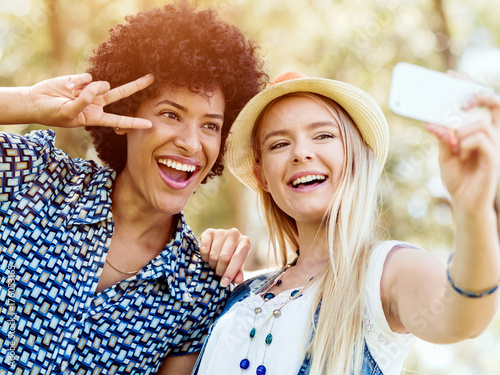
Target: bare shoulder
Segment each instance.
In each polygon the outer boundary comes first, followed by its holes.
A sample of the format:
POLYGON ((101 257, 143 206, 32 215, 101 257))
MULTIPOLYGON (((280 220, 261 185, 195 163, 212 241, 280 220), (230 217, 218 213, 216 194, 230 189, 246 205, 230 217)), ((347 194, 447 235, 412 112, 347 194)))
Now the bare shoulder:
POLYGON ((386 258, 383 269, 380 288, 382 305, 387 321, 394 332, 405 333, 409 333, 400 319, 400 304, 403 300, 417 298, 420 293, 427 293, 428 286, 438 282, 443 276, 443 266, 438 259, 422 249, 400 246, 396 246, 391 249, 386 258))
POLYGON ((397 245, 391 249, 386 258, 384 265, 383 273, 382 277, 390 280, 408 276, 408 272, 416 272, 420 274, 429 271, 432 273, 434 267, 442 268, 441 262, 435 257, 422 249, 414 247, 408 247, 397 245))

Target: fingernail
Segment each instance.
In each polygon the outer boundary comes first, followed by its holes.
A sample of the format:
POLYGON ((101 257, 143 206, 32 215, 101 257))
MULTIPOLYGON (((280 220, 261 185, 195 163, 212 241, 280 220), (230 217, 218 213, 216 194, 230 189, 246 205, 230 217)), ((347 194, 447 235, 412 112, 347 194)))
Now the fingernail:
POLYGON ((89 88, 89 90, 92 94, 96 94, 98 93, 98 89, 97 85, 93 85, 91 84, 89 88))
POLYGON ((224 278, 223 278, 220 284, 223 287, 227 287, 230 283, 230 279, 226 277, 224 278))
POLYGON ((76 86, 74 82, 70 82, 66 84, 67 88, 71 90, 72 89, 76 86))
POLYGON ((449 135, 449 143, 451 151, 453 155, 457 155, 459 150, 458 145, 458 139, 456 133, 457 132, 453 129, 447 128, 446 130, 448 131, 449 135))

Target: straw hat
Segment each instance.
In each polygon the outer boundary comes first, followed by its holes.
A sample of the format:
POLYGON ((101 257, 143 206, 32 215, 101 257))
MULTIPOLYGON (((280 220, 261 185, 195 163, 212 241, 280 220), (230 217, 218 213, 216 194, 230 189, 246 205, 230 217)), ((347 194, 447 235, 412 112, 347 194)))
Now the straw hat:
POLYGON ((237 116, 227 140, 227 150, 225 156, 225 163, 229 169, 240 181, 253 190, 257 190, 258 183, 254 176, 252 171, 255 160, 253 153, 251 136, 253 128, 259 116, 269 103, 277 98, 290 93, 299 92, 308 92, 322 95, 331 99, 340 105, 350 115, 365 141, 374 152, 377 158, 380 174, 384 166, 387 157, 389 145, 389 133, 387 121, 380 107, 372 97, 360 89, 344 82, 321 78, 309 78, 298 72, 287 72, 275 78, 267 88, 263 90, 251 99, 237 116))

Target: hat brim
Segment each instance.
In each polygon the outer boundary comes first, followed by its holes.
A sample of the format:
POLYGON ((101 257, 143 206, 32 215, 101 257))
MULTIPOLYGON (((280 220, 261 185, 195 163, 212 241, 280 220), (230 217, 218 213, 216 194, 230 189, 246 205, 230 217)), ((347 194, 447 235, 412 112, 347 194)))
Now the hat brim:
POLYGON ((318 94, 331 99, 340 105, 350 116, 356 125, 363 139, 374 152, 376 156, 380 174, 384 166, 387 157, 389 144, 389 133, 387 121, 379 105, 369 94, 358 88, 344 82, 321 78, 300 78, 282 82, 269 86, 251 99, 241 111, 234 122, 227 140, 227 148, 225 156, 225 164, 238 179, 247 186, 256 191, 258 187, 258 182, 253 174, 253 167, 255 163, 252 147, 252 131, 259 116, 269 103, 280 97, 291 93, 302 92, 308 92, 318 94))

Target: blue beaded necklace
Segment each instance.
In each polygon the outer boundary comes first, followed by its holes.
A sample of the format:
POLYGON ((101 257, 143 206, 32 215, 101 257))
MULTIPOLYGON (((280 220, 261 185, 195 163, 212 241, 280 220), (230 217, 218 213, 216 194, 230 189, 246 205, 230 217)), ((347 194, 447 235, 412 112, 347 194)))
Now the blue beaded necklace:
MULTIPOLYGON (((302 296, 302 288, 300 288, 292 291, 292 292, 288 300, 280 307, 274 310, 269 319, 273 319, 267 335, 266 336, 264 341, 266 346, 261 364, 256 368, 256 375, 266 375, 267 370, 264 364, 267 351, 267 349, 271 344, 273 340, 272 330, 275 322, 281 315, 281 310, 290 302, 302 296)), ((250 362, 248 358, 251 346, 257 334, 257 330, 255 324, 257 317, 262 311, 264 304, 276 296, 271 292, 266 292, 263 297, 263 302, 261 306, 254 309, 254 318, 251 329, 249 333, 250 342, 247 351, 246 357, 240 361, 241 375, 250 367, 250 362)), ((296 264, 298 257, 290 264, 289 264, 284 268, 268 283, 260 290, 269 290, 274 286, 279 287, 282 283, 281 277, 285 271, 296 264)), ((267 323, 264 323, 263 329, 267 323)))

